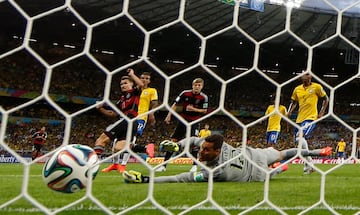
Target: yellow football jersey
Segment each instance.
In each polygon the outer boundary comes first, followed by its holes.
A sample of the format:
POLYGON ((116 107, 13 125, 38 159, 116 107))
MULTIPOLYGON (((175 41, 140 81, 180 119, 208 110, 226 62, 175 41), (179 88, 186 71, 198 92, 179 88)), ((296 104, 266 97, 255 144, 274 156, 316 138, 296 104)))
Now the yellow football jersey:
POLYGON ((291 99, 298 102, 299 107, 297 116, 296 123, 300 123, 306 120, 316 120, 318 116, 318 108, 317 110, 318 98, 326 97, 325 96, 327 95, 325 91, 321 85, 316 83, 311 83, 311 85, 307 87, 305 87, 301 84, 295 88, 292 94, 291 99))
POLYGON ((211 135, 211 130, 201 129, 198 135, 199 137, 204 138, 211 135))
MULTIPOLYGON (((138 115, 140 115, 149 111, 151 103, 151 101, 155 101, 158 100, 158 94, 156 89, 154 88, 146 88, 142 90, 140 97, 138 111, 138 115)), ((138 119, 143 119, 146 123, 148 116, 146 115, 143 116, 138 119)))
POLYGON ((339 141, 337 147, 338 145, 338 152, 345 152, 346 147, 346 143, 343 141, 339 141))
MULTIPOLYGON (((281 120, 281 116, 278 114, 274 114, 270 116, 269 116, 268 120, 267 131, 276 131, 280 132, 281 130, 281 123, 280 125, 281 120)), ((275 105, 269 105, 265 113, 265 115, 267 115, 271 113, 275 110, 275 105)), ((279 105, 279 112, 286 116, 287 112, 286 107, 282 105, 279 105)))

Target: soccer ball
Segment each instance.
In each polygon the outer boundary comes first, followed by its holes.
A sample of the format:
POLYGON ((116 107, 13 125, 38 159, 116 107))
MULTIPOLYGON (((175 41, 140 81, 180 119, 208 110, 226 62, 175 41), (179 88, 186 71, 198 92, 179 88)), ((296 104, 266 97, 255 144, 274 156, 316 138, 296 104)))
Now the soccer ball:
POLYGON ((93 149, 88 146, 84 145, 76 144, 71 144, 63 147, 56 152, 45 164, 43 168, 42 175, 44 181, 47 186, 51 189, 59 192, 68 193, 73 193, 85 188, 86 188, 89 175, 94 180, 99 170, 99 160, 97 155, 93 149))

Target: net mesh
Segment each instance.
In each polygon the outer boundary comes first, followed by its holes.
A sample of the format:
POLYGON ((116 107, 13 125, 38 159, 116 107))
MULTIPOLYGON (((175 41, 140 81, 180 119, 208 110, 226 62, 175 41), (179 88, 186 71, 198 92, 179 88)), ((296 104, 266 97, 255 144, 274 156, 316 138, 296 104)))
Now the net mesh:
MULTIPOLYGON (((358 90, 359 66, 358 13, 360 0, 337 7, 333 1, 325 0, 319 2, 326 8, 320 11, 310 8, 294 8, 289 5, 298 1, 287 1, 288 7, 280 1, 273 1, 265 5, 265 12, 260 12, 244 8, 243 2, 231 1, 136 1, 110 2, 92 1, 56 1, 35 6, 25 1, 0 1, 0 8, 13 17, 18 28, 2 35, 5 41, 0 56, 3 71, 25 69, 16 73, 16 85, 24 86, 23 91, 32 93, 20 95, 27 102, 17 104, 13 101, 5 102, 1 107, 1 148, 16 158, 24 168, 20 195, 0 204, 2 210, 24 198, 35 210, 48 214, 57 214, 77 206, 87 200, 96 205, 96 209, 108 214, 114 214, 113 209, 103 203, 100 196, 93 194, 91 182, 85 195, 72 203, 56 208, 43 204, 27 192, 31 184, 31 166, 36 165, 36 161, 29 161, 19 154, 19 150, 9 145, 6 139, 13 122, 23 116, 20 112, 41 112, 43 104, 56 111, 48 115, 59 130, 63 131, 53 148, 79 141, 74 136, 84 122, 94 120, 98 129, 106 126, 107 121, 96 121, 98 116, 82 116, 96 108, 95 101, 100 101, 114 107, 112 102, 118 94, 118 81, 123 71, 130 67, 153 70, 158 80, 159 92, 163 98, 162 104, 155 111, 167 109, 177 118, 187 124, 187 136, 190 136, 190 126, 195 123, 210 120, 219 114, 226 119, 228 130, 237 127, 241 136, 234 144, 245 148, 258 126, 264 127, 264 121, 268 118, 250 110, 243 111, 255 113, 252 120, 239 120, 240 111, 235 111, 245 99, 257 104, 265 100, 264 94, 276 92, 276 106, 283 102, 282 95, 288 93, 301 76, 301 68, 312 72, 314 79, 325 87, 330 98, 328 114, 318 122, 329 118, 334 127, 339 127, 346 132, 352 143, 356 143, 359 128, 356 119, 343 119, 337 99, 342 96, 345 102, 355 101, 353 96, 345 94, 358 90), (206 90, 212 89, 211 105, 214 109, 199 121, 188 123, 169 107, 174 96, 193 78, 200 75, 206 78, 206 90), (326 64, 327 55, 334 55, 329 48, 335 48, 337 55, 345 56, 344 74, 336 73, 336 64, 332 64, 327 68, 320 68, 317 64, 326 64), (28 90, 21 77, 38 82, 28 90), (106 15, 90 7, 97 4, 104 4, 106 15), (67 107, 66 102, 82 103, 86 97, 86 104, 75 107, 67 107), (291 50, 284 51, 279 44, 289 42, 291 50), (72 96, 62 99, 60 95, 82 95, 82 99, 72 96), (21 67, 19 60, 23 59, 29 68, 21 67), (74 75, 75 70, 82 71, 80 75, 74 75), (272 56, 279 60, 274 63, 272 56), (289 61, 295 65, 290 68, 289 61), (277 73, 291 69, 286 73, 277 73), (120 48, 122 53, 115 53, 120 48)), ((223 214, 229 214, 228 210, 214 199, 214 182, 210 179, 204 200, 186 208, 180 208, 180 214, 185 214, 209 205, 223 214)), ((163 213, 172 214, 171 210, 157 201, 154 195, 154 184, 150 181, 146 198, 134 205, 123 205, 119 213, 124 214, 151 204, 163 213)), ((250 207, 237 206, 243 214, 256 210, 265 205, 281 214, 285 214, 284 209, 276 205, 269 196, 270 182, 269 177, 264 184, 262 198, 250 207)), ((337 214, 333 207, 326 202, 325 181, 328 172, 320 171, 321 177, 318 200, 305 209, 301 209, 301 215, 321 206, 333 214, 337 214)), ((2 92, 10 92, 12 80, 8 80, 2 71, 1 84, 2 92)), ((155 168, 143 161, 139 155, 131 151, 128 144, 126 149, 154 174, 155 168)), ((357 160, 357 144, 351 144, 349 159, 357 160)), ((343 109, 352 114, 358 103, 343 109)), ((293 127, 297 127, 293 120, 281 117, 293 127)), ((185 155, 192 157, 187 149, 176 158, 185 155)), ((1 17, 2 22, 6 22, 10 17, 1 17)))

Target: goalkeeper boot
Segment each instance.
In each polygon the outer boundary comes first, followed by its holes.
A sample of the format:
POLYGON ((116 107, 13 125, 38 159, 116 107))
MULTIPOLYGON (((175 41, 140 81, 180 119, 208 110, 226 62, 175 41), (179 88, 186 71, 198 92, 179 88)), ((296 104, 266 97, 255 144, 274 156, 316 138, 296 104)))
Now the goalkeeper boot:
POLYGON ((165 140, 160 143, 160 148, 164 151, 174 152, 178 152, 179 150, 179 145, 176 143, 169 140, 165 140))
POLYGON ((320 152, 320 156, 327 156, 331 155, 332 151, 332 147, 328 147, 330 146, 323 148, 322 148, 320 152))
POLYGON ((273 164, 269 166, 271 167, 269 168, 274 169, 280 166, 281 165, 281 167, 280 168, 281 172, 287 171, 288 169, 288 164, 283 164, 282 166, 281 163, 282 162, 276 162, 273 164))
POLYGON ((272 177, 283 172, 288 170, 288 164, 281 164, 281 162, 277 162, 269 166, 269 169, 273 171, 272 172, 270 175, 272 177))
POLYGON ((124 179, 124 182, 129 183, 142 183, 142 175, 141 173, 136 171, 131 170, 129 171, 124 171, 122 175, 124 179))

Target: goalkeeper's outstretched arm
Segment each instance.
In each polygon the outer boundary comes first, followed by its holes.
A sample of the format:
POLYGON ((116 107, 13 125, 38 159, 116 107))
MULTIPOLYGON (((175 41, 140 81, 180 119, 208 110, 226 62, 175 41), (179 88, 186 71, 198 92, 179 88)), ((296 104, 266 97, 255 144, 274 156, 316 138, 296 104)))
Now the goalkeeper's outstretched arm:
MULTIPOLYGON (((154 183, 171 183, 192 182, 203 182, 207 181, 207 175, 201 172, 184 172, 186 173, 181 173, 176 175, 170 176, 165 176, 155 177, 154 179, 154 183)), ((126 171, 123 173, 124 181, 127 183, 149 183, 150 179, 150 177, 148 176, 144 176, 139 172, 131 170, 132 171, 126 171)))

